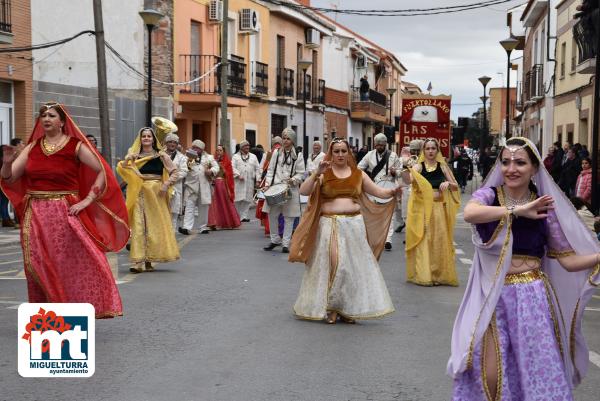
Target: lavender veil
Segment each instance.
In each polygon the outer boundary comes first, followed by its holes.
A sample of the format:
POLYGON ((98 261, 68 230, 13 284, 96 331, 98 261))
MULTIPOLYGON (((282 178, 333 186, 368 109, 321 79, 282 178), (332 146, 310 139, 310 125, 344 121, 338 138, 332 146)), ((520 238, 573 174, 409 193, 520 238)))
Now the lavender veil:
MULTIPOLYGON (((481 340, 489 324, 502 290, 506 273, 510 267, 512 252, 511 220, 505 217, 501 221, 495 234, 487 243, 483 243, 476 230, 473 230, 473 242, 475 246, 475 252, 468 282, 453 328, 451 347, 451 356, 447 365, 447 374, 453 377, 471 368, 473 351, 481 340)), ((580 382, 587 372, 589 357, 588 350, 581 328, 582 316, 586 305, 589 301, 595 288, 600 284, 600 270, 598 266, 593 269, 577 272, 567 272, 556 260, 543 256, 542 268, 555 290, 552 299, 559 322, 564 362, 568 379, 574 388, 580 382)), ((583 222, 570 202, 553 180, 545 168, 539 153, 531 141, 525 138, 517 138, 526 142, 540 162, 538 171, 533 178, 538 190, 538 195, 552 195, 559 225, 573 250, 582 255, 600 252, 600 244, 583 222)), ((483 184, 483 187, 496 187, 503 184, 499 158, 483 184)))

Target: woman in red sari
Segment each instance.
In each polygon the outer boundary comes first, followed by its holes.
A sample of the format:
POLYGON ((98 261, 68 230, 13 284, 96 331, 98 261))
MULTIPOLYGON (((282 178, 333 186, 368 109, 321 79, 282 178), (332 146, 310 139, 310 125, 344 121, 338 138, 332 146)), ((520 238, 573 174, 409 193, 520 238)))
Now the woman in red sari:
POLYGON ((213 183, 214 187, 213 191, 212 202, 209 208, 208 217, 208 226, 214 229, 233 229, 238 228, 241 224, 240 219, 234 204, 235 194, 234 195, 235 188, 234 184, 232 164, 222 145, 218 145, 216 151, 215 159, 219 164, 220 169, 213 183))
POLYGON ((122 303, 105 252, 119 250, 127 243, 129 236, 126 207, 117 182, 109 166, 81 132, 61 105, 57 103, 47 103, 41 107, 36 125, 25 149, 16 158, 14 148, 8 147, 0 172, 2 188, 15 207, 22 223, 21 236, 24 259, 24 269, 28 285, 29 303, 90 303, 94 306, 97 319, 122 315, 122 303))

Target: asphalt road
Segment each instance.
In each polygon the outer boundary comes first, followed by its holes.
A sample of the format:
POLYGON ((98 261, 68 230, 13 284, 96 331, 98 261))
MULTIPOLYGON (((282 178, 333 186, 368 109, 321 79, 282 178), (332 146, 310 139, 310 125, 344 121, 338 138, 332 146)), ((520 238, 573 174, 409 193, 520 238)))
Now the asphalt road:
MULTIPOLYGON (((188 237, 178 236, 182 246, 182 259, 175 263, 159 265, 156 272, 129 275, 126 251, 113 258, 113 263, 118 260, 118 281, 125 309, 123 318, 96 321, 96 374, 88 379, 24 379, 17 374, 17 304, 26 301, 25 281, 21 277, 20 249, 4 243, 0 248, 0 400, 224 400, 228 401, 363 400, 441 401, 450 399, 452 383, 445 373, 453 320, 463 292, 473 251, 470 239, 470 228, 461 220, 456 227, 457 265, 462 285, 457 288, 442 287, 424 288, 406 283, 402 245, 403 234, 394 236, 394 250, 383 254, 380 263, 396 309, 395 313, 383 319, 363 322, 356 325, 334 325, 296 320, 291 312, 305 267, 288 263, 286 255, 261 250, 268 242, 257 222, 248 223, 241 229, 188 237)), ((600 296, 593 299, 585 318, 584 328, 591 350, 600 355, 600 296)), ((590 363, 589 375, 575 393, 577 401, 599 401, 600 367, 590 363)))

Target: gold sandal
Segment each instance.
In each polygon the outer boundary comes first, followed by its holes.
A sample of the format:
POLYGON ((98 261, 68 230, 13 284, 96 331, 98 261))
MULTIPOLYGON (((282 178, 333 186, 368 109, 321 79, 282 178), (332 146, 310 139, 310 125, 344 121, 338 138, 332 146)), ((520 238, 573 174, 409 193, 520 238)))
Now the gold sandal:
POLYGON ((325 320, 327 324, 336 324, 338 315, 336 312, 329 312, 325 320))
POLYGON ((340 320, 345 323, 348 324, 356 324, 356 320, 351 318, 340 315, 340 320))
POLYGON ((155 270, 155 269, 151 262, 146 261, 145 264, 145 270, 151 272, 155 270))

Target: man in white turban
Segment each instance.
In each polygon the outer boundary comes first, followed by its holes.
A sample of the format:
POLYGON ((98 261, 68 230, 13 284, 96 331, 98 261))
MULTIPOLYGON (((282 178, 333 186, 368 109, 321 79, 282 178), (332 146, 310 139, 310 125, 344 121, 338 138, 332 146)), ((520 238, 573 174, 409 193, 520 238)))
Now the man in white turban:
POLYGON ((282 246, 282 253, 289 253, 289 246, 292 234, 294 219, 301 216, 299 187, 303 180, 305 169, 305 164, 302 153, 297 153, 294 146, 296 141, 296 133, 291 128, 287 128, 282 131, 282 135, 283 147, 274 150, 271 156, 265 180, 265 185, 262 189, 266 192, 269 187, 281 184, 289 186, 289 192, 290 196, 284 203, 276 205, 269 205, 267 201, 263 207, 263 211, 269 214, 270 236, 270 244, 262 249, 269 251, 273 250, 275 247, 282 246), (277 228, 280 213, 284 216, 284 226, 283 239, 279 236, 277 228))
POLYGON ((256 156, 250 152, 250 145, 247 140, 243 140, 240 144, 240 148, 239 152, 235 153, 232 158, 232 164, 235 188, 235 205, 242 222, 249 222, 248 213, 250 205, 253 203, 255 186, 261 181, 261 170, 260 165, 256 156))
POLYGON ((174 190, 174 194, 171 200, 170 204, 173 228, 176 231, 179 227, 179 218, 182 214, 183 210, 183 182, 188 172, 187 161, 188 161, 187 157, 177 150, 179 143, 179 137, 173 133, 169 133, 165 138, 166 152, 170 157, 177 169, 177 178, 173 186, 174 190))
POLYGON ((183 227, 178 230, 183 234, 190 235, 190 230, 194 227, 195 219, 195 210, 198 209, 198 221, 199 231, 206 235, 209 231, 207 227, 208 219, 208 211, 212 200, 211 185, 212 179, 219 173, 220 167, 213 157, 209 153, 204 151, 205 145, 203 141, 197 139, 192 142, 192 150, 196 152, 198 156, 189 166, 189 171, 185 183, 185 189, 186 195, 183 227))
POLYGON ((320 162, 323 160, 326 155, 322 150, 322 143, 319 141, 313 141, 313 152, 309 157, 307 161, 307 171, 308 175, 312 174, 318 167, 320 162))
MULTIPOLYGON (((358 164, 358 168, 366 172, 377 186, 388 186, 391 188, 396 186, 396 169, 401 169, 401 162, 395 152, 387 149, 387 138, 384 133, 379 133, 374 137, 375 148, 367 153, 358 164)), ((394 232, 394 228, 391 223, 385 245, 385 249, 389 251, 392 247, 391 240, 394 232)), ((385 200, 371 198, 377 202, 384 203, 397 200, 385 200)))

